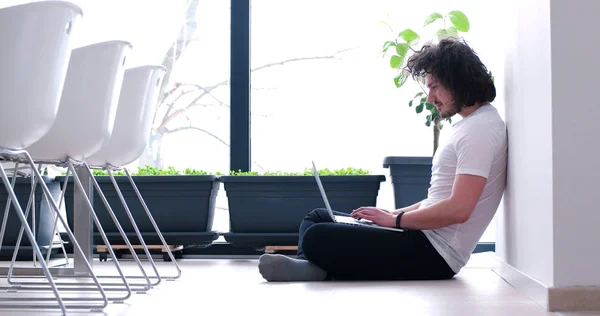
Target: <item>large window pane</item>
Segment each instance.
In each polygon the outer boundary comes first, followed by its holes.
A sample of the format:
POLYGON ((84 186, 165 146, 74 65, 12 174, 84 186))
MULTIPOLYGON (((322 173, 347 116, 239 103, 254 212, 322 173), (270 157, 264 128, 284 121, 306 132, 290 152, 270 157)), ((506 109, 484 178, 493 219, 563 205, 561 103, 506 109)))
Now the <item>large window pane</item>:
MULTIPOLYGON (((78 1, 84 11, 84 16, 74 39, 76 47, 103 41, 118 39, 130 41, 134 46, 127 60, 127 68, 147 64, 164 64, 168 69, 162 93, 156 112, 151 137, 146 151, 130 168, 149 165, 158 168, 172 167, 182 171, 189 168, 211 172, 227 172, 229 168, 229 74, 230 2, 219 0, 179 0, 157 1, 118 0, 88 1, 78 1)), ((225 193, 222 189, 218 197, 215 230, 228 230, 227 203, 225 193)))
MULTIPOLYGON (((467 36, 486 63, 498 56, 491 56, 492 41, 485 21, 487 14, 472 1, 430 1, 422 4, 383 0, 366 2, 335 0, 322 1, 316 0, 289 1, 267 0, 253 0, 251 21, 252 115, 252 147, 253 171, 301 171, 314 159, 320 168, 342 168, 347 167, 366 168, 377 174, 390 174, 382 165, 385 156, 430 156, 433 148, 433 130, 425 126, 425 114, 417 115, 414 108, 408 107, 408 100, 421 89, 410 80, 402 89, 395 88, 392 79, 395 73, 389 66, 388 59, 380 57, 383 42, 395 37, 403 28, 414 28, 419 33, 426 17, 434 11, 446 12, 462 9, 471 19, 473 30, 467 36), (389 21, 390 25, 382 24, 382 20, 389 21)), ((393 189, 389 178, 382 186, 377 206, 394 208, 393 189)), ((441 134, 442 141, 450 136, 453 128, 447 123, 441 134)), ((492 231, 486 235, 487 242, 494 237, 492 231)))

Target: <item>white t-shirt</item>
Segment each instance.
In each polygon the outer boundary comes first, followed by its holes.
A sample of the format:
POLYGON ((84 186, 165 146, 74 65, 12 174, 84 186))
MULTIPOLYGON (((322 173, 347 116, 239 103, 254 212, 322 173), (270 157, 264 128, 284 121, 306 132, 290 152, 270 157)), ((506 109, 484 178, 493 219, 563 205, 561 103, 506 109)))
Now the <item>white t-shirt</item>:
POLYGON ((493 217, 499 205, 505 188, 506 178, 506 168, 508 152, 506 126, 495 107, 486 104, 453 125, 453 135, 447 143, 439 146, 433 158, 432 175, 427 199, 421 203, 420 208, 426 207, 451 196, 453 184, 456 174, 467 174, 485 177, 487 181, 482 194, 469 220, 462 224, 457 224, 437 229, 423 231, 435 248, 456 273, 467 263, 471 254, 493 217))

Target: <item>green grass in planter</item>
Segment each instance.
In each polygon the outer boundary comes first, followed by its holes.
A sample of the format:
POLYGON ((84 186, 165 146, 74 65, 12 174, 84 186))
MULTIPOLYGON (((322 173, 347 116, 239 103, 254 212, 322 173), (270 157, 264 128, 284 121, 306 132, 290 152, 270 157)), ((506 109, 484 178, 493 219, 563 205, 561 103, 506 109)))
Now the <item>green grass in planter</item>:
MULTIPOLYGON (((240 170, 236 171, 231 171, 229 175, 234 176, 313 176, 313 171, 309 168, 305 168, 304 172, 297 172, 267 171, 263 173, 252 171, 244 172, 240 170)), ((354 175, 369 175, 372 173, 361 168, 357 169, 355 168, 349 167, 347 168, 331 170, 327 168, 318 170, 318 174, 322 176, 331 176, 354 175)))
MULTIPOLYGON (((214 173, 210 173, 206 171, 202 170, 198 170, 190 168, 180 171, 171 166, 166 169, 161 169, 149 166, 144 167, 138 167, 138 170, 130 173, 133 176, 162 176, 185 175, 203 175, 216 174, 214 173)), ((94 169, 93 172, 94 176, 108 176, 108 172, 104 170, 100 170, 94 169)), ((112 172, 114 176, 124 176, 126 175, 124 171, 115 171, 117 172, 112 172)))

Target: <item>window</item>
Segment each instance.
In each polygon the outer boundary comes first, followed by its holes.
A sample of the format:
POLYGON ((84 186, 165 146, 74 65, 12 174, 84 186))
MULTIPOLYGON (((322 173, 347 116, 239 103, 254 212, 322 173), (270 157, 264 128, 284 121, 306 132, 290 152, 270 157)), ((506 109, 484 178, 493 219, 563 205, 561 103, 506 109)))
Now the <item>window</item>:
MULTIPOLYGON (((381 58, 382 44, 406 28, 412 28, 422 35, 420 27, 427 16, 435 10, 446 12, 458 9, 441 1, 425 5, 413 4, 408 8, 405 2, 381 0, 368 2, 333 0, 324 1, 314 0, 292 1, 264 0, 253 0, 251 10, 251 84, 252 168, 256 171, 302 171, 314 159, 320 168, 339 168, 352 167, 368 169, 374 173, 389 175, 389 170, 382 167, 384 156, 430 156, 433 148, 433 131, 425 126, 425 115, 418 116, 408 105, 408 100, 421 89, 409 80, 402 89, 395 88, 392 79, 395 73, 389 66, 387 58, 381 58), (390 26, 383 24, 381 20, 390 21, 390 26)), ((465 35, 492 70, 499 73, 502 68, 496 63, 491 65, 490 60, 502 60, 502 56, 495 55, 484 27, 482 9, 469 5, 456 5, 470 17, 473 31, 465 35)), ((382 184, 377 205, 386 208, 394 208, 393 189, 390 178, 382 184)), ((493 222, 481 241, 494 241, 495 227, 493 222)), ((442 140, 449 136, 452 128, 446 123, 441 135, 442 140)))
MULTIPOLYGON (((74 39, 74 46, 78 47, 98 42, 118 39, 129 41, 134 45, 126 63, 127 68, 147 64, 164 64, 169 69, 161 99, 157 107, 152 133, 146 152, 135 162, 128 166, 133 170, 140 166, 149 165, 158 168, 173 167, 178 170, 189 168, 211 172, 227 173, 229 169, 229 120, 230 2, 219 0, 187 0, 146 2, 111 0, 98 2, 83 1, 76 3, 82 7, 84 14, 74 39)), ((221 187, 218 197, 214 229, 228 231, 227 202, 224 191, 221 187)))

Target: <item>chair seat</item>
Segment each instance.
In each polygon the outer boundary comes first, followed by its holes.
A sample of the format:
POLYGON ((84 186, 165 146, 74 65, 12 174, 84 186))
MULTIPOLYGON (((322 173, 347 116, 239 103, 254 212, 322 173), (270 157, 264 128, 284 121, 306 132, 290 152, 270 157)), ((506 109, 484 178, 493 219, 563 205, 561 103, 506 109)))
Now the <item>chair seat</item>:
POLYGON ((26 148, 46 134, 55 120, 71 54, 71 32, 76 26, 82 15, 81 9, 73 4, 59 1, 44 1, 8 7, 0 9, 0 43, 2 43, 0 65, 0 122, 2 130, 0 134, 0 148, 18 150, 26 148))
POLYGON ((107 41, 78 48, 73 50, 71 56, 58 112, 54 123, 49 131, 39 140, 27 148, 34 161, 65 161, 69 158, 81 161, 98 151, 108 141, 113 129, 120 91, 123 79, 125 59, 132 47, 130 43, 123 41, 107 41))
POLYGON ((127 165, 139 158, 147 146, 147 141, 150 135, 153 116, 156 106, 162 78, 166 70, 163 66, 155 65, 148 65, 125 70, 116 118, 111 136, 105 145, 96 153, 85 160, 91 166, 100 167, 110 165, 119 167, 127 165))

